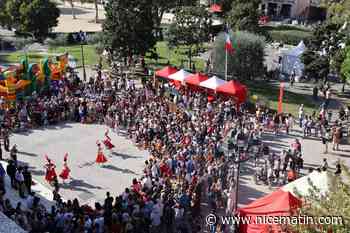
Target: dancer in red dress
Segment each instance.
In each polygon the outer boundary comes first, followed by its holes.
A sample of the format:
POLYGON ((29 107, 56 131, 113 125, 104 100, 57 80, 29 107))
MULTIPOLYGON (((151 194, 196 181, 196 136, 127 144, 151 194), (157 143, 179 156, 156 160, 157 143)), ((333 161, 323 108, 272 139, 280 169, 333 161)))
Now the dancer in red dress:
POLYGON ((51 184, 51 183, 57 176, 56 172, 55 171, 56 165, 49 159, 47 155, 45 155, 45 159, 47 160, 47 164, 45 165, 46 171, 45 179, 51 184))
POLYGON ((108 161, 107 160, 107 159, 103 153, 103 150, 101 145, 97 140, 98 151, 96 161, 96 163, 101 164, 102 164, 108 161))
POLYGON ((103 142, 107 149, 110 150, 115 147, 111 142, 111 138, 108 136, 109 130, 106 130, 105 134, 105 138, 106 138, 103 142))
POLYGON ((60 176, 60 177, 63 181, 63 183, 66 179, 70 178, 69 177, 70 170, 67 164, 68 153, 66 153, 64 157, 64 162, 63 169, 59 176, 60 176))

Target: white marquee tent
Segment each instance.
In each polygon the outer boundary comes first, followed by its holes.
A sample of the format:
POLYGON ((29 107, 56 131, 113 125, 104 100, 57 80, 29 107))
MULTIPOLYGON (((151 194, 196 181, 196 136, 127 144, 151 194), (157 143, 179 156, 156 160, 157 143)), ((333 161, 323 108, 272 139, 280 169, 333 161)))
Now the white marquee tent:
POLYGON ((190 73, 182 69, 177 72, 168 76, 168 78, 174 80, 184 82, 186 78, 190 75, 192 75, 192 73, 190 73))
POLYGON ((282 61, 281 72, 284 74, 291 75, 294 71, 296 76, 302 76, 304 68, 304 64, 302 63, 300 58, 303 53, 306 49, 306 47, 303 41, 301 41, 296 47, 282 54, 282 61))
POLYGON ((329 176, 327 172, 323 172, 313 171, 313 172, 290 183, 282 187, 282 190, 291 192, 294 196, 298 196, 298 194, 302 196, 306 196, 310 195, 310 191, 314 189, 311 187, 316 187, 316 189, 320 191, 316 194, 323 195, 325 195, 329 190, 329 189, 331 182, 329 176))
POLYGON ((227 82, 221 79, 216 76, 214 76, 209 79, 200 83, 200 86, 203 87, 210 89, 215 90, 220 86, 226 83, 227 82))

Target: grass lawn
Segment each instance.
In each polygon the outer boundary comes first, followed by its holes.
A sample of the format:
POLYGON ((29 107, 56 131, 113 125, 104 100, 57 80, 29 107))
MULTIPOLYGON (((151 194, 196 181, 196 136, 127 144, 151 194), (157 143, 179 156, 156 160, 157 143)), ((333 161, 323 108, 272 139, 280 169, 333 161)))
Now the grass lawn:
MULTIPOLYGON (((58 54, 62 53, 67 52, 77 59, 77 66, 82 66, 81 46, 79 45, 76 45, 72 46, 64 46, 49 48, 49 52, 48 55, 36 53, 34 52, 29 52, 27 55, 30 63, 39 63, 41 59, 43 59, 48 56, 52 56, 52 54, 58 54)), ((90 65, 94 65, 98 63, 98 56, 95 50, 95 46, 93 45, 84 45, 84 49, 85 65, 90 66, 90 65)), ((12 52, 5 55, 0 55, 0 63, 19 63, 20 61, 25 55, 23 52, 15 51, 17 52, 12 52)))
MULTIPOLYGON (((188 57, 185 53, 189 50, 184 46, 179 46, 178 48, 168 49, 167 42, 163 41, 157 43, 156 48, 157 53, 159 57, 160 58, 156 61, 155 59, 148 58, 149 54, 146 54, 146 63, 151 66, 157 69, 164 67, 167 63, 168 61, 169 56, 170 58, 170 64, 174 66, 180 67, 183 61, 184 68, 188 69, 188 57)), ((196 58, 192 58, 192 61, 195 62, 196 70, 204 71, 204 61, 200 59, 196 58)))
MULTIPOLYGON (((79 45, 73 45, 71 46, 64 46, 49 48, 49 53, 58 53, 58 54, 62 53, 67 52, 75 58, 77 59, 77 66, 82 66, 82 59, 81 46, 79 45)), ((84 45, 83 48, 85 61, 85 65, 94 65, 98 63, 99 56, 97 54, 94 45, 84 45)))
MULTIPOLYGON (((277 110, 278 106, 279 91, 279 87, 270 83, 263 81, 250 81, 245 83, 248 87, 249 92, 250 96, 255 95, 259 97, 257 98, 263 100, 263 102, 268 101, 269 107, 272 109, 277 110)), ((299 115, 298 114, 298 109, 301 104, 304 104, 304 109, 307 114, 311 114, 313 110, 318 109, 319 103, 315 103, 310 95, 298 94, 291 92, 286 88, 284 89, 283 108, 284 113, 285 112, 291 113, 295 116, 299 115)))
MULTIPOLYGON (((21 59, 25 57, 25 54, 22 52, 14 52, 4 55, 0 55, 0 63, 19 63, 21 59)), ((29 52, 27 55, 30 63, 39 63, 41 58, 42 59, 45 58, 45 55, 34 53, 29 52)))

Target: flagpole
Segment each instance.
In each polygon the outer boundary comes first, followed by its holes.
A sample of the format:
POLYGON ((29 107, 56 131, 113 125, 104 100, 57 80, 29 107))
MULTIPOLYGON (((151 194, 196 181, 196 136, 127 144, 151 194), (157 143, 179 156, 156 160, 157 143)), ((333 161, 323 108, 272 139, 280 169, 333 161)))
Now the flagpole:
POLYGON ((225 49, 225 79, 227 82, 227 73, 228 59, 227 49, 225 49))

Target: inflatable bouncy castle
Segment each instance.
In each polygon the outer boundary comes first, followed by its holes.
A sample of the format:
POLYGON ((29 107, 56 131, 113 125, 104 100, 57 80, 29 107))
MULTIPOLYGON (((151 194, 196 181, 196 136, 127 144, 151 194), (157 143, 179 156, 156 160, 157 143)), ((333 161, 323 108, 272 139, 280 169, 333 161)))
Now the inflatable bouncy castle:
POLYGON ((4 96, 6 100, 11 101, 22 98, 26 96, 30 96, 34 93, 41 93, 50 90, 51 81, 58 81, 62 79, 66 71, 66 67, 68 63, 68 54, 66 53, 57 57, 57 64, 52 62, 51 58, 47 58, 40 61, 40 64, 29 64, 28 59, 22 59, 19 64, 20 65, 7 67, 2 69, 0 67, 0 96, 4 96))

